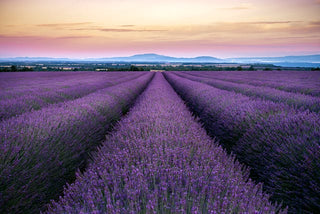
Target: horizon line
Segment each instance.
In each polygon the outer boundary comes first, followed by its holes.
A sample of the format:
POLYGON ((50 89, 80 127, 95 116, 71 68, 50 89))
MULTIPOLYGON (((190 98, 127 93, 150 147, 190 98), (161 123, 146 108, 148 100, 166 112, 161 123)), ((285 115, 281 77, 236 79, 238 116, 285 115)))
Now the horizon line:
POLYGON ((173 56, 161 54, 153 53, 145 53, 139 54, 139 53, 131 55, 112 56, 106 57, 102 56, 92 57, 72 57, 60 56, 62 57, 56 56, 18 56, 4 57, 0 57, 0 59, 5 59, 24 58, 42 58, 61 59, 61 58, 68 59, 84 59, 82 60, 89 59, 96 59, 111 58, 115 58, 130 57, 142 55, 153 55, 169 57, 176 58, 187 58, 185 59, 191 58, 189 59, 200 57, 210 57, 220 59, 240 58, 267 58, 290 57, 309 56, 320 55, 320 51, 319 53, 309 54, 303 54, 299 55, 295 54, 296 55, 290 55, 270 56, 249 56, 229 57, 219 57, 207 55, 198 55, 193 57, 179 56, 173 56))

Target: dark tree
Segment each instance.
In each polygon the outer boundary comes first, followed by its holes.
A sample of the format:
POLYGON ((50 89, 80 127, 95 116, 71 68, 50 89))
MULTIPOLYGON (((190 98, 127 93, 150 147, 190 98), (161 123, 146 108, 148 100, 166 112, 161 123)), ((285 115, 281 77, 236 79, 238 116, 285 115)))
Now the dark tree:
POLYGON ((131 65, 130 70, 131 71, 139 71, 139 68, 137 66, 131 65))
POLYGON ((11 66, 11 71, 14 72, 16 72, 18 70, 16 66, 14 65, 11 66))
POLYGON ((254 71, 255 70, 253 66, 251 65, 248 70, 250 71, 254 71))

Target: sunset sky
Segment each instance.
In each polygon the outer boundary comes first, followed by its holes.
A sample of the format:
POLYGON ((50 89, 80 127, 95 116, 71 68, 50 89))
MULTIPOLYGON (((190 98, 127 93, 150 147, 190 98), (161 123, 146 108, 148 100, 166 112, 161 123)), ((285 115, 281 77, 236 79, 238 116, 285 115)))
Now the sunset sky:
POLYGON ((37 56, 78 58, 122 56, 145 53, 153 53, 183 57, 189 57, 206 55, 218 57, 271 56, 320 54, 320 0, 222 0, 96 0, 0 0, 0 57, 9 57, 24 56, 33 57, 37 56))

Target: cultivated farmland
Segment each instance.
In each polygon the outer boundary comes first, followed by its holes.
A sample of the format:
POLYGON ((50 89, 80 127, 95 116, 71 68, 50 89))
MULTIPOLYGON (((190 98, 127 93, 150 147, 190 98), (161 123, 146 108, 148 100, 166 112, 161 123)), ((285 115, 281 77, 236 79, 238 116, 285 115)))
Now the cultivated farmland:
POLYGON ((0 73, 0 213, 211 213, 320 213, 320 72, 305 71, 193 72, 155 73, 147 72, 84 72, 0 73))

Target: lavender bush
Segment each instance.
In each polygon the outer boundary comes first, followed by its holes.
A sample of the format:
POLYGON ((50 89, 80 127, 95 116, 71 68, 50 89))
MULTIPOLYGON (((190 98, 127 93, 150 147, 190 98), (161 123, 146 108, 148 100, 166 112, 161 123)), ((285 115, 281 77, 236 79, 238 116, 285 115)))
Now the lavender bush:
POLYGON ((242 95, 208 86, 208 85, 186 79, 175 75, 171 73, 166 73, 166 77, 172 85, 189 104, 192 109, 197 113, 205 124, 207 129, 211 135, 216 136, 229 151, 235 152, 240 161, 252 167, 252 174, 259 181, 265 182, 265 189, 273 194, 272 199, 277 200, 282 200, 289 208, 289 212, 313 212, 318 213, 319 209, 320 194, 319 190, 320 182, 319 178, 320 166, 320 159, 319 152, 320 138, 319 134, 320 128, 320 118, 319 114, 306 111, 300 111, 290 108, 286 105, 260 100, 255 100, 242 95))
POLYGON ((289 106, 282 104, 274 103, 270 101, 262 100, 255 100, 249 97, 233 92, 231 92, 215 88, 208 85, 186 79, 170 73, 165 74, 169 81, 178 92, 188 103, 203 121, 206 126, 206 128, 213 137, 217 136, 227 150, 231 151, 234 145, 243 135, 251 123, 254 123, 258 120, 266 118, 270 114, 277 112, 281 112, 286 110, 289 106))
POLYGON ((289 201, 296 208, 295 212, 303 213, 306 212, 312 212, 317 213, 320 209, 320 118, 317 114, 306 112, 281 112, 270 116, 264 120, 260 120, 257 124, 252 124, 245 134, 236 145, 234 150, 238 158, 249 165, 253 169, 253 173, 259 176, 259 180, 265 183, 266 190, 273 193, 273 199, 289 201))
POLYGON ((122 114, 145 87, 153 75, 147 72, 146 74, 134 80, 101 90, 79 99, 49 106, 38 111, 23 114, 18 117, 7 120, 0 123, 0 170, 0 213, 32 213, 39 212, 45 203, 61 194, 64 185, 67 181, 71 181, 74 177, 75 170, 83 165, 87 157, 87 153, 93 149, 103 139, 106 132, 114 121, 118 119, 122 114))
MULTIPOLYGON (((28 72, 25 76, 26 82, 22 82, 17 86, 15 82, 11 81, 11 84, 6 84, 5 89, 1 90, 0 97, 1 95, 0 106, 0 121, 32 110, 38 110, 51 104, 65 101, 79 98, 103 88, 110 87, 110 86, 136 78, 142 75, 144 73, 131 73, 125 76, 120 73, 107 73, 92 75, 92 73, 83 73, 80 77, 79 75, 67 76, 67 81, 55 76, 57 74, 51 73, 53 78, 44 79, 42 78, 33 80, 28 80, 29 76, 28 72)), ((4 79, 13 74, 9 73, 5 75, 1 75, 4 79)))
POLYGON ((117 77, 124 77, 124 75, 119 72, 115 73, 79 72, 16 72, 5 72, 0 74, 0 98, 1 100, 5 99, 16 98, 22 95, 30 94, 41 91, 46 92, 46 91, 55 90, 62 88, 73 86, 80 84, 84 85, 92 82, 96 82, 102 79, 106 81, 111 78, 117 77))
POLYGON ((276 89, 285 91, 290 92, 300 93, 313 96, 320 96, 320 71, 289 71, 244 71, 240 72, 236 71, 230 71, 208 72, 189 72, 187 73, 194 74, 209 77, 213 77, 213 78, 232 82, 237 83, 243 83, 256 86, 264 86, 271 87, 276 89))
MULTIPOLYGON (((196 76, 188 75, 188 73, 180 74, 182 73, 176 73, 182 76, 191 80, 202 82, 220 89, 237 92, 245 95, 269 100, 276 102, 282 102, 287 104, 293 107, 298 108, 305 110, 308 109, 311 111, 320 112, 320 97, 315 97, 308 95, 297 93, 283 91, 268 87, 257 86, 253 86, 248 84, 244 84, 234 83, 226 81, 218 80, 207 77, 196 76)), ((211 76, 214 77, 214 75, 211 76)))
POLYGON ((58 202, 52 202, 47 213, 278 213, 286 213, 268 201, 268 197, 262 191, 261 184, 257 185, 248 179, 248 171, 232 157, 227 155, 224 150, 208 137, 205 132, 193 117, 182 101, 165 80, 162 74, 157 74, 145 92, 141 95, 136 104, 129 114, 117 124, 115 132, 108 136, 102 147, 93 156, 93 162, 84 173, 78 173, 75 183, 67 186, 63 195, 58 202))

